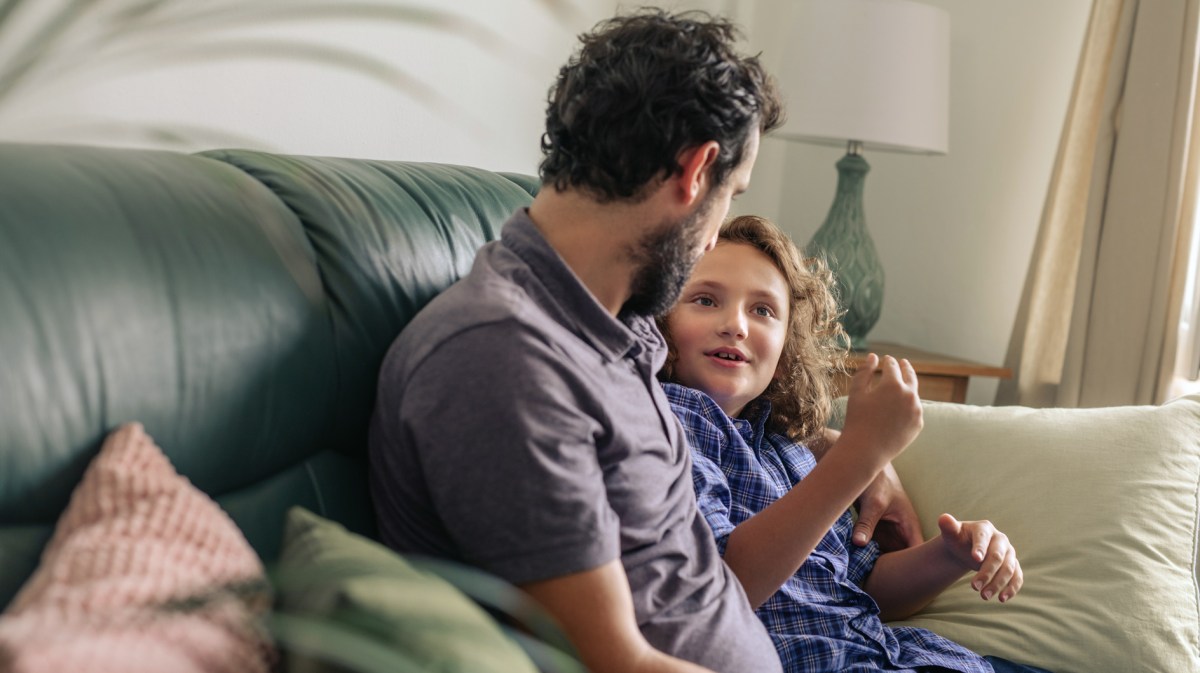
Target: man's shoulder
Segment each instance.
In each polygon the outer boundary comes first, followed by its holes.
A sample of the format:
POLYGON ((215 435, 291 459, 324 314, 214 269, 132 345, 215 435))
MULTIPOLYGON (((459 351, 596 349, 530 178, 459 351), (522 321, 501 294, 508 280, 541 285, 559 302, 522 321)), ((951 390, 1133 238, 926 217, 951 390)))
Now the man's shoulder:
POLYGON ((466 337, 479 332, 512 332, 530 328, 530 321, 526 315, 529 309, 518 288, 509 285, 473 286, 464 279, 441 293, 422 309, 399 334, 389 351, 388 361, 403 362, 409 367, 414 367, 427 360, 440 350, 453 351, 464 347, 470 341, 466 337))
POLYGON ((433 298, 426 306, 422 308, 401 333, 401 338, 434 338, 440 341, 460 332, 508 322, 527 322, 531 304, 527 289, 510 278, 495 274, 472 272, 433 298))
POLYGON ((435 379, 453 378, 459 368, 468 368, 472 378, 486 377, 489 370, 520 373, 522 364, 534 361, 555 362, 570 359, 567 354, 572 336, 570 329, 553 310, 549 310, 538 298, 538 292, 510 276, 473 272, 430 301, 401 332, 390 347, 383 364, 382 376, 393 384, 407 381, 416 376, 431 376, 435 379), (431 363, 439 371, 432 371, 427 367, 431 363))

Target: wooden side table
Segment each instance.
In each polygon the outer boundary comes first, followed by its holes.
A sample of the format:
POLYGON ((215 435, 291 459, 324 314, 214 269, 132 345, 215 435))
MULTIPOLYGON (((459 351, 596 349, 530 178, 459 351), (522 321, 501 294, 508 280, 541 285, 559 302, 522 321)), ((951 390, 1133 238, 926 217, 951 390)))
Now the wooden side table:
MULTIPOLYGON (((1012 377, 1011 369, 986 365, 929 352, 897 344, 885 343, 871 343, 867 351, 851 353, 846 367, 851 376, 864 362, 868 353, 873 352, 881 356, 890 355, 898 359, 907 358, 917 374, 920 397, 926 400, 965 403, 968 382, 970 376, 984 376, 1007 379, 1012 377)), ((839 394, 845 394, 849 383, 849 375, 838 381, 839 394)))

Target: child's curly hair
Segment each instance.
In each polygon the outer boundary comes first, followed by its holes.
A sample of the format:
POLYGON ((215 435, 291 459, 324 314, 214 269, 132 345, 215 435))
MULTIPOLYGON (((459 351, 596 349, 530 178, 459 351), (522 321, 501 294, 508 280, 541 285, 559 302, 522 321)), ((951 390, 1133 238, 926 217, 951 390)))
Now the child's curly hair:
MULTIPOLYGON (((771 405, 770 428, 799 442, 807 442, 819 437, 831 414, 836 373, 844 373, 848 340, 842 327, 832 272, 822 259, 803 259, 795 245, 786 234, 766 218, 749 215, 735 218, 721 226, 719 242, 749 244, 767 255, 783 275, 791 292, 788 310, 788 332, 780 358, 777 374, 762 395, 771 405)), ((662 380, 674 381, 674 367, 677 357, 665 315, 657 321, 669 345, 667 360, 659 375, 662 380)))

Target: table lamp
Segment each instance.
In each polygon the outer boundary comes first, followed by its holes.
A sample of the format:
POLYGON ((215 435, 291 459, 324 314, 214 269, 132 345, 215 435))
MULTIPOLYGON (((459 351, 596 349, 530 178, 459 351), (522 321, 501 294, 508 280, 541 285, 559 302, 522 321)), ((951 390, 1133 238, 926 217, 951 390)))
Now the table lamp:
POLYGON ((855 350, 867 348, 866 336, 880 316, 884 285, 884 272, 866 226, 863 205, 863 184, 870 167, 862 155, 865 149, 924 154, 945 154, 948 149, 948 116, 950 20, 945 10, 910 0, 796 0, 778 77, 787 101, 787 121, 775 136, 790 140, 847 147, 847 153, 838 163, 838 188, 827 217, 805 249, 807 255, 825 257, 835 274, 845 329, 855 350))

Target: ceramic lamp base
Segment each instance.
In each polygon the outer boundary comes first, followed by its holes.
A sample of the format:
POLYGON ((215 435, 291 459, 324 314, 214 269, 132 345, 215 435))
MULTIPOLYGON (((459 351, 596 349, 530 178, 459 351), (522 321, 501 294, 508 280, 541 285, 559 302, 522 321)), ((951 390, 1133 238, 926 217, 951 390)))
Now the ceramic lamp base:
POLYGON ((869 165, 852 144, 851 149, 837 164, 839 177, 836 196, 825 220, 806 247, 806 254, 824 258, 834 273, 839 304, 843 312, 842 324, 850 340, 850 347, 855 350, 867 349, 867 334, 877 322, 881 312, 884 286, 884 272, 868 230, 863 212, 863 188, 869 165))

